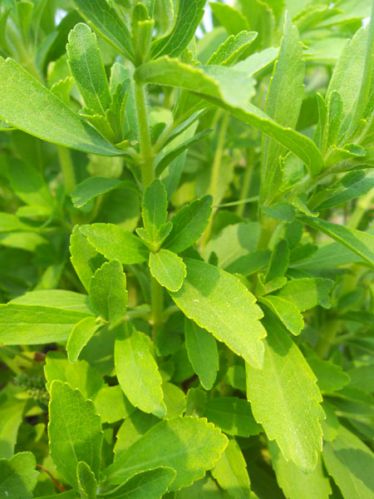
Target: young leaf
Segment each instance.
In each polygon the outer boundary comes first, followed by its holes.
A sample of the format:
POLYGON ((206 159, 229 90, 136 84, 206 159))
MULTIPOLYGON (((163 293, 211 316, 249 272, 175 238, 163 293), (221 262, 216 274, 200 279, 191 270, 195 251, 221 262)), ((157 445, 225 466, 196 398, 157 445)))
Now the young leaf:
MULTIPOLYGON (((237 35, 233 35, 227 38, 218 48, 209 59, 208 64, 212 64, 229 65, 233 64, 239 60, 247 51, 257 37, 257 33, 249 31, 240 31, 237 35)), ((224 5, 222 4, 215 4, 218 5, 224 5)))
POLYGON ((100 326, 97 322, 96 317, 86 317, 76 324, 72 329, 67 340, 66 348, 69 360, 73 362, 77 361, 81 352, 93 336, 100 326))
POLYGON ((292 302, 301 312, 311 309, 318 305, 328 309, 331 306, 330 301, 330 295, 334 284, 332 280, 321 278, 301 278, 299 279, 291 279, 277 294, 277 296, 292 302))
POLYGON ((373 268, 374 266, 374 235, 358 230, 346 227, 342 225, 334 224, 324 220, 316 218, 305 217, 303 220, 312 227, 325 233, 329 236, 345 246, 358 255, 373 268))
POLYGON ((30 291, 8 302, 12 304, 50 307, 73 312, 78 312, 87 315, 92 315, 92 310, 89 303, 88 296, 86 295, 71 291, 59 289, 53 289, 43 290, 38 290, 30 291))
POLYGON ((4 345, 35 345, 66 341, 69 333, 73 326, 88 315, 81 312, 63 310, 57 308, 28 305, 11 304, 0 305, 0 343, 4 345))
POLYGON ((77 486, 77 480, 76 471, 79 461, 84 461, 90 468, 97 477, 101 459, 101 449, 103 437, 100 420, 95 411, 93 403, 89 400, 84 400, 83 396, 78 390, 74 390, 66 383, 59 381, 54 381, 51 385, 51 397, 49 405, 49 413, 50 417, 48 429, 51 456, 57 468, 66 481, 73 486, 77 486))
POLYGON ((268 334, 265 344, 265 351, 264 364, 261 370, 255 369, 247 364, 247 394, 256 420, 261 423, 269 439, 276 441, 285 459, 290 460, 299 468, 306 471, 312 471, 317 465, 319 454, 322 449, 322 436, 321 421, 323 417, 323 413, 320 403, 322 399, 315 377, 307 362, 296 345, 292 341, 284 328, 275 319, 268 317, 264 323, 268 334))
POLYGON ((77 479, 78 489, 80 493, 82 499, 96 499, 97 482, 95 476, 90 467, 87 463, 83 461, 79 461, 77 465, 77 479))
POLYGON ((141 263, 147 260, 148 254, 147 249, 139 239, 131 233, 114 224, 97 223, 95 224, 81 226, 79 231, 86 237, 88 241, 95 249, 109 260, 117 260, 123 264, 132 264, 141 263))
POLYGON ((134 406, 147 413, 152 413, 159 417, 165 415, 166 409, 163 401, 162 380, 157 364, 151 352, 150 339, 143 333, 130 329, 119 328, 116 341, 114 355, 115 360, 116 374, 120 385, 125 395, 134 406))
POLYGON ((302 331, 304 327, 304 320, 302 315, 296 305, 290 301, 283 298, 279 296, 268 295, 260 298, 260 302, 267 306, 278 318, 289 331, 294 335, 299 335, 302 331))
POLYGON ((212 2, 210 5, 214 15, 220 22, 224 26, 228 33, 233 34, 237 34, 240 32, 249 28, 249 25, 245 17, 241 12, 230 5, 225 4, 216 2, 212 2))
POLYGON ((107 470, 108 481, 112 484, 121 484, 139 472, 158 467, 170 467, 176 471, 176 477, 168 490, 173 491, 185 487, 204 476, 206 470, 211 469, 220 458, 227 444, 227 439, 217 428, 202 419, 191 417, 186 417, 158 423, 132 445, 129 449, 117 452, 114 462, 107 470))
POLYGON ((76 471, 79 462, 84 461, 91 469, 97 477, 101 459, 101 452, 103 435, 101 428, 100 418, 96 415, 93 403, 89 400, 85 400, 78 390, 73 390, 68 384, 55 380, 51 385, 49 411, 50 419, 48 428, 51 456, 59 472, 70 485, 78 486, 76 471))
POLYGON ((213 66, 208 66, 203 68, 197 68, 167 57, 163 57, 158 60, 144 64, 136 70, 135 75, 136 80, 163 85, 177 87, 196 93, 222 107, 228 110, 238 119, 252 126, 256 127, 288 148, 305 162, 314 176, 323 168, 323 160, 320 152, 314 142, 305 136, 289 128, 284 127, 277 123, 261 110, 252 104, 248 103, 250 93, 242 91, 249 86, 248 73, 228 68, 213 66), (238 88, 232 86, 234 80, 238 88))
POLYGON ((91 201, 97 197, 112 191, 113 190, 122 185, 122 181, 116 179, 101 177, 90 177, 85 180, 77 185, 73 192, 71 194, 72 202, 76 208, 81 208, 91 201))
POLYGON ((162 246, 176 253, 180 253, 191 246, 200 237, 207 226, 211 211, 212 198, 210 196, 206 196, 180 209, 172 219, 172 230, 162 246))
POLYGON ((19 499, 30 499, 34 497, 32 492, 36 484, 38 475, 39 474, 35 469, 36 463, 34 455, 30 452, 22 452, 18 453, 8 460, 6 459, 0 459, 0 497, 19 499))
POLYGON ((187 276, 180 290, 171 294, 174 301, 187 317, 212 334, 220 341, 224 342, 233 352, 242 357, 253 366, 261 368, 263 357, 263 344, 262 339, 266 336, 266 332, 260 322, 262 315, 260 308, 255 304, 255 298, 236 277, 226 272, 204 262, 191 259, 185 259, 187 270, 187 276))
POLYGON ((272 462, 277 478, 279 484, 284 492, 286 497, 290 499, 298 499, 302 497, 306 499, 328 499, 332 492, 328 478, 324 474, 321 461, 320 459, 316 468, 311 472, 305 473, 301 470, 291 461, 286 461, 276 444, 273 442, 270 447, 272 462))
POLYGON ((212 471, 212 475, 217 481, 221 488, 228 492, 229 496, 235 499, 242 499, 250 497, 250 480, 248 475, 246 462, 239 446, 235 440, 230 440, 228 445, 224 453, 212 471))
MULTIPOLYGON (((302 58, 303 54, 297 28, 287 19, 285 23, 283 38, 278 59, 275 65, 267 97, 265 110, 269 117, 282 126, 292 128, 296 127, 304 92, 303 82, 305 69, 302 58), (288 98, 291 92, 292 99, 288 98)), ((261 197, 264 203, 268 205, 277 193, 281 182, 281 175, 279 157, 285 152, 278 142, 265 136, 262 143, 262 164, 261 173, 262 177, 261 188, 261 197)))
POLYGON ((85 152, 109 156, 122 155, 121 151, 115 148, 90 126, 83 122, 76 114, 51 92, 34 78, 13 60, 0 58, 0 80, 4 82, 0 98, 0 116, 15 127, 23 131, 41 139, 85 152))
POLYGON ((172 292, 178 291, 181 287, 186 276, 186 267, 182 259, 173 252, 166 249, 161 249, 156 253, 150 253, 149 260, 149 268, 152 275, 162 286, 172 292))
POLYGON ((194 370, 198 376, 201 384, 206 390, 210 390, 213 386, 216 380, 217 374, 219 367, 219 357, 217 344, 213 336, 198 326, 193 322, 186 319, 184 328, 187 353, 189 359, 194 370))
POLYGON ((85 23, 78 23, 69 34, 67 49, 68 62, 72 73, 84 100, 85 105, 88 111, 92 114, 104 115, 111 103, 111 99, 109 91, 109 87, 104 67, 98 46, 96 36, 85 23))
POLYGON ((122 270, 122 266, 119 262, 114 260, 103 264, 95 273, 91 280, 90 293, 90 300, 94 310, 102 317, 113 324, 123 319, 126 312, 127 304, 127 297, 126 276, 122 270))
POLYGON ((125 23, 120 18, 114 8, 110 7, 106 0, 91 0, 88 2, 85 0, 73 0, 80 14, 87 22, 94 29, 108 42, 117 50, 126 55, 131 61, 133 52, 131 41, 131 36, 125 23))
POLYGON ((350 379, 348 374, 345 373, 341 366, 329 361, 325 361, 314 354, 310 354, 307 358, 308 363, 316 375, 320 389, 323 393, 332 393, 340 390, 349 383, 350 379))
POLYGON ((333 441, 325 443, 323 455, 324 462, 328 472, 332 476, 342 493, 343 497, 360 497, 369 499, 372 495, 374 488, 373 472, 374 468, 374 457, 372 451, 356 436, 343 426, 339 426, 338 435, 333 441))
POLYGON ((261 432, 261 428, 256 422, 253 417, 250 404, 245 400, 235 397, 217 397, 209 400, 206 405, 204 411, 204 415, 212 422, 218 426, 224 431, 230 435, 245 437, 256 435, 261 432))
POLYGON ((152 49, 152 55, 154 59, 163 55, 177 56, 183 52, 193 37, 203 15, 206 0, 179 0, 177 16, 174 27, 170 33, 164 37, 153 42, 152 49))
POLYGON ((284 276, 288 269, 290 253, 288 244, 286 240, 281 240, 276 246, 273 251, 265 278, 266 282, 272 281, 274 279, 284 276))
POLYGON ((105 497, 109 499, 117 499, 121 498, 128 499, 154 499, 164 497, 170 484, 174 481, 176 473, 172 468, 164 467, 156 467, 158 468, 138 473, 127 481, 124 485, 115 488, 112 494, 105 494, 105 497))

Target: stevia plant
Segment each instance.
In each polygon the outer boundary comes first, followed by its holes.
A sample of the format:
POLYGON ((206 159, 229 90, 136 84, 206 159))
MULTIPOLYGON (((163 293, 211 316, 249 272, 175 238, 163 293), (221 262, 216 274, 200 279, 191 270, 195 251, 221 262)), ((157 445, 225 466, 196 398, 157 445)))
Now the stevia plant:
POLYGON ((374 160, 374 24, 370 0, 239 0, 230 3, 195 0, 4 0, 0 1, 0 212, 0 498, 214 498, 366 499, 373 497, 373 455, 374 247, 373 216, 374 160), (212 27, 202 21, 204 12, 212 16, 212 27))

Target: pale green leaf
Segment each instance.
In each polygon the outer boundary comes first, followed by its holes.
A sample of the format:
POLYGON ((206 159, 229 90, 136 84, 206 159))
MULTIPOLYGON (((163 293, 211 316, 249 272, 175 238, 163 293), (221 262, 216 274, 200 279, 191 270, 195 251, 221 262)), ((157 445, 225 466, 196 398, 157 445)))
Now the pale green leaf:
POLYGON ((114 448, 114 453, 117 454, 120 452, 128 449, 138 440, 151 428, 159 422, 159 420, 156 416, 139 411, 141 410, 136 410, 128 417, 127 417, 118 430, 116 437, 116 442, 114 448))
POLYGON ((210 64, 231 65, 238 61, 243 55, 247 53, 249 48, 257 37, 257 33, 249 31, 241 31, 236 36, 232 35, 227 38, 218 48, 212 55, 207 63, 210 64))
POLYGON ((261 427, 256 422, 253 417, 250 404, 246 400, 235 397, 224 397, 222 396, 208 400, 204 409, 204 416, 210 421, 217 425, 226 433, 230 435, 245 437, 256 435, 261 431, 261 427))
POLYGON ((166 408, 166 419, 173 419, 179 416, 183 415, 186 409, 186 402, 187 404, 186 396, 182 389, 177 386, 173 384, 168 382, 164 382, 162 387, 164 394, 164 400, 166 408))
POLYGON ((301 278, 290 280, 277 294, 277 296, 285 299, 291 302, 302 312, 306 311, 318 305, 328 309, 331 305, 330 303, 331 299, 330 296, 334 283, 332 280, 321 278, 301 278))
POLYGON ((322 436, 321 421, 323 417, 323 413, 320 403, 322 399, 314 374, 300 351, 290 338, 286 330, 275 320, 269 317, 265 323, 268 335, 265 341, 265 351, 264 364, 262 370, 256 369, 247 364, 247 395, 250 402, 255 419, 262 425, 269 439, 277 442, 285 459, 292 462, 301 469, 305 471, 312 471, 317 465, 319 453, 322 449, 322 436))
POLYGON ((57 342, 64 342, 67 338, 70 331, 75 324, 88 315, 88 314, 76 311, 71 311, 50 307, 34 306, 14 304, 11 303, 6 305, 0 305, 0 344, 7 345, 33 345, 57 342))
POLYGON ((67 340, 66 350, 67 350, 68 357, 71 362, 75 362, 78 358, 83 349, 87 344, 93 336, 100 326, 97 322, 96 317, 86 317, 76 324, 72 329, 67 340))
POLYGON ((248 499, 250 495, 250 480, 248 475, 246 462, 239 446, 235 440, 230 440, 228 445, 224 453, 212 471, 212 475, 217 481, 221 488, 228 492, 229 496, 235 499, 248 499))
POLYGON ((102 423, 113 423, 129 417, 135 410, 135 409, 124 396, 123 392, 119 385, 110 386, 104 385, 96 394, 94 400, 95 408, 98 415, 100 416, 102 423))
POLYGON ((211 212, 212 197, 206 196, 189 204, 180 209, 172 219, 173 226, 171 232, 164 243, 164 247, 169 249, 177 253, 180 253, 191 246, 202 234, 208 223, 211 212))
POLYGON ((118 331, 118 335, 115 344, 115 350, 114 354, 117 378, 122 389, 129 401, 136 407, 147 413, 152 413, 157 416, 161 417, 165 414, 166 410, 163 400, 162 379, 156 362, 151 351, 150 339, 143 333, 127 328, 122 328, 118 331))
POLYGON ((147 260, 148 254, 148 250, 139 239, 131 233, 114 224, 97 223, 95 224, 81 226, 80 229, 91 245, 108 260, 117 260, 123 264, 130 264, 141 263, 147 260))
POLYGON ((93 309, 103 318, 114 324, 124 318, 127 307, 127 299, 128 295, 126 281, 126 276, 123 271, 122 266, 118 261, 115 260, 105 263, 96 271, 91 281, 89 296, 93 309))
POLYGON ((97 477, 101 460, 101 452, 103 435, 102 433, 100 419, 97 415, 92 401, 84 399, 81 393, 77 390, 73 390, 68 384, 55 380, 50 386, 49 423, 48 430, 51 456, 59 472, 69 484, 77 486, 76 469, 79 461, 84 461, 90 468, 97 477))
POLYGON ((359 438, 344 427, 340 426, 338 431, 338 435, 333 441, 325 443, 323 455, 324 462, 328 472, 333 478, 345 498, 353 498, 368 499, 372 498, 374 491, 374 457, 372 452, 359 438))
POLYGON ((199 378, 201 384, 206 390, 210 390, 213 386, 216 380, 217 374, 219 367, 219 355, 216 341, 211 334, 198 326, 193 322, 186 319, 185 324, 185 338, 187 354, 193 368, 199 378))
POLYGON ((304 327, 304 320, 302 315, 296 305, 290 301, 279 296, 269 295, 260 298, 260 302, 267 306, 278 318, 289 331, 294 335, 299 335, 302 331, 304 327))
POLYGON ((77 479, 78 489, 80 493, 81 499, 96 499, 97 482, 95 476, 90 467, 87 463, 83 461, 79 461, 77 465, 77 479))
POLYGON ((202 419, 191 417, 185 417, 159 423, 153 427, 144 435, 137 440, 129 449, 117 452, 114 462, 107 470, 108 481, 113 484, 121 484, 139 472, 162 466, 169 467, 176 471, 176 477, 169 489, 173 491, 189 485, 204 476, 205 472, 213 467, 220 458, 227 444, 227 438, 216 428, 202 419))
POLYGON ((31 499, 33 496, 32 492, 36 484, 37 478, 39 473, 35 470, 36 463, 34 455, 30 452, 20 452, 8 460, 4 459, 0 459, 0 497, 12 499, 31 499))
POLYGON ((77 185, 73 192, 71 194, 72 202, 76 208, 81 208, 94 199, 107 193, 113 190, 122 185, 122 181, 116 179, 101 177, 90 177, 85 180, 77 185))
POLYGON ((109 91, 109 87, 103 63, 97 42, 96 36, 86 24, 79 22, 69 34, 68 43, 66 47, 69 66, 82 96, 86 107, 90 114, 95 114, 104 115, 111 103, 111 99, 109 91))
POLYGON ((301 470, 291 461, 286 461, 275 443, 271 443, 270 448, 272 460, 272 464, 276 474, 277 480, 283 491, 287 499, 317 499, 328 499, 332 492, 328 478, 325 476, 320 459, 317 466, 313 471, 306 473, 301 470))
POLYGON ((0 98, 0 116, 17 128, 43 140, 86 152, 110 156, 122 154, 90 126, 85 123, 67 106, 44 86, 30 75, 25 69, 12 60, 0 58, 0 80, 4 82, 0 98))
POLYGON ((25 406, 25 401, 18 400, 12 396, 7 396, 6 390, 0 391, 0 458, 9 458, 13 455, 15 446, 17 439, 18 431, 23 419, 23 414, 25 406))
POLYGON ((85 0, 73 0, 80 14, 87 22, 94 29, 108 42, 117 50, 131 59, 133 50, 132 49, 131 36, 126 25, 120 18, 115 10, 110 6, 106 0, 91 0, 88 2, 85 0))
POLYGON ((92 315, 92 311, 89 302, 88 297, 89 296, 68 290, 52 289, 46 290, 36 290, 30 291, 14 299, 9 302, 13 304, 51 307, 67 311, 78 312, 87 315, 92 315))
POLYGON ((185 259, 187 267, 187 276, 181 289, 177 292, 171 294, 174 301, 187 317, 212 334, 220 341, 224 342, 229 348, 254 366, 261 367, 264 349, 262 339, 266 336, 266 332, 260 322, 262 315, 260 308, 255 304, 255 298, 236 277, 220 269, 199 260, 185 259))
POLYGON ((340 390, 349 383, 350 379, 349 375, 345 373, 342 367, 330 361, 323 360, 313 353, 307 357, 308 363, 317 377, 319 387, 322 392, 329 393, 340 390))
POLYGON ((161 249, 156 253, 150 253, 149 258, 149 268, 152 275, 162 286, 172 292, 178 291, 181 287, 186 276, 186 267, 181 257, 166 249, 161 249))
POLYGON ((211 2, 210 5, 214 15, 225 28, 229 34, 237 34, 242 31, 248 29, 249 25, 244 15, 240 11, 229 5, 222 3, 215 2, 211 2))
POLYGON ((158 468, 142 472, 129 479, 123 486, 118 487, 111 493, 104 495, 109 499, 157 499, 161 499, 167 491, 168 488, 175 478, 176 473, 172 468, 162 467, 156 467, 158 468))

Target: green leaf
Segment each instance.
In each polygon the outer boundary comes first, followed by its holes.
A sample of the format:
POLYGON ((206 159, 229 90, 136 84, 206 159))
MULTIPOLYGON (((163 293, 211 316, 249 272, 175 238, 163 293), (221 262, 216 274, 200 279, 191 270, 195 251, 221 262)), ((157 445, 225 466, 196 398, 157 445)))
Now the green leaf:
POLYGON ((74 390, 66 383, 56 380, 50 385, 49 422, 48 430, 51 456, 59 472, 70 485, 77 486, 76 469, 79 462, 84 461, 90 468, 97 477, 101 460, 101 452, 103 435, 102 433, 100 419, 97 415, 92 401, 84 399, 82 395, 78 390, 74 390))
POLYGON ((290 280, 276 295, 291 302, 302 312, 306 311, 319 305, 325 308, 330 308, 331 304, 331 300, 330 295, 334 284, 333 280, 321 278, 302 278, 290 280))
MULTIPOLYGON (((278 59, 275 65, 267 96, 265 111, 278 124, 291 129, 295 128, 298 118, 304 94, 304 88, 303 84, 305 69, 302 46, 300 42, 297 28, 291 24, 290 20, 286 19, 283 38, 278 59), (292 94, 292 99, 288 98, 292 94)), ((261 193, 261 198, 265 204, 269 204, 277 193, 281 184, 282 177, 281 172, 281 164, 278 159, 285 152, 283 147, 272 138, 264 137, 262 144, 261 193)))
POLYGON ((131 60, 133 52, 131 41, 131 36, 125 24, 120 18, 115 10, 108 4, 106 0, 91 0, 88 2, 85 0, 73 0, 79 12, 89 25, 94 29, 108 42, 117 50, 125 55, 131 60))
POLYGON ((313 471, 306 473, 301 470, 291 461, 286 461, 275 443, 271 443, 270 448, 273 467, 276 473, 277 480, 287 498, 292 499, 300 499, 301 497, 307 499, 328 499, 332 492, 328 478, 324 474, 321 461, 320 459, 317 466, 313 471))
POLYGON ((87 240, 87 239, 83 234, 81 230, 81 226, 75 225, 70 238, 70 244, 69 248, 71 257, 70 258, 75 271, 86 290, 89 291, 92 276, 99 267, 103 264, 104 260, 103 256, 99 254, 87 240))
POLYGON ((219 367, 219 357, 217 344, 213 336, 198 326, 193 322, 186 319, 185 322, 185 339, 188 358, 194 370, 198 376, 201 384, 206 390, 211 390, 216 380, 217 374, 219 367))
POLYGON ((178 10, 175 24, 172 30, 169 34, 162 38, 153 42, 152 47, 152 54, 153 58, 156 58, 166 54, 172 56, 178 56, 186 48, 193 37, 203 15, 206 0, 179 0, 178 5, 178 10))
POLYGON ((97 414, 100 416, 102 423, 114 423, 130 416, 135 410, 135 409, 125 397, 121 388, 119 385, 109 386, 105 385, 95 394, 94 402, 97 414))
POLYGON ((114 356, 115 360, 116 374, 120 385, 125 395, 134 406, 147 413, 152 413, 160 417, 165 416, 166 408, 163 401, 162 380, 157 364, 151 352, 151 340, 143 333, 130 329, 120 328, 115 344, 114 356))
POLYGON ((67 340, 66 348, 69 360, 73 362, 77 361, 81 352, 93 336, 100 326, 97 322, 96 317, 86 317, 76 324, 72 329, 67 340))
POLYGON ((54 289, 50 289, 46 290, 38 290, 30 291, 14 299, 10 303, 12 304, 49 307, 55 308, 67 311, 78 312, 87 315, 92 315, 92 312, 87 295, 82 294, 75 292, 66 290, 54 289))
POLYGON ((79 461, 77 465, 77 479, 78 489, 80 493, 81 499, 96 499, 96 494, 97 484, 95 476, 90 467, 87 463, 83 461, 79 461))
MULTIPOLYGON (((235 35, 231 35, 222 43, 209 59, 208 64, 231 65, 238 61, 243 55, 247 53, 249 48, 257 37, 257 33, 249 31, 242 31, 235 35)), ((224 4, 215 4, 219 6, 224 4)))
POLYGON ((127 299, 128 295, 126 281, 126 276, 122 269, 122 265, 117 261, 113 260, 105 263, 97 270, 92 278, 91 283, 89 296, 93 309, 103 318, 113 324, 124 318, 127 307, 127 299))
POLYGON ((228 492, 229 496, 235 499, 246 499, 250 497, 250 480, 248 475, 246 462, 239 446, 235 440, 230 440, 228 445, 224 453, 212 471, 213 476, 220 486, 223 489, 228 492))
POLYGON ((345 246, 358 255, 373 268, 374 266, 374 235, 358 230, 346 227, 342 225, 334 224, 324 220, 316 218, 304 217, 303 219, 305 223, 317 230, 321 231, 345 246))
POLYGON ((148 250, 139 239, 131 233, 114 224, 97 223, 95 224, 81 226, 80 229, 91 245, 108 260, 117 260, 123 264, 132 264, 141 263, 147 260, 148 254, 148 250))
POLYGON ((111 103, 111 99, 109 91, 109 87, 96 36, 86 24, 79 22, 69 34, 67 48, 66 46, 69 66, 82 96, 86 107, 90 114, 95 114, 104 115, 111 103))
POLYGON ((235 397, 219 397, 208 400, 205 407, 204 414, 209 420, 221 428, 227 434, 236 436, 247 437, 260 433, 261 428, 256 422, 253 417, 250 404, 245 400, 235 397))
POLYGON ((159 283, 162 286, 172 292, 178 291, 181 287, 186 276, 186 267, 182 259, 173 252, 166 249, 161 249, 156 253, 150 253, 149 258, 149 268, 152 275, 159 283))
POLYGON ((90 126, 85 123, 68 107, 52 93, 35 79, 24 69, 13 60, 0 58, 0 80, 5 82, 0 95, 0 116, 15 127, 43 140, 82 151, 96 154, 109 156, 122 155, 121 151, 115 148, 90 126))
POLYGON ((129 449, 117 452, 114 462, 107 470, 108 481, 113 484, 121 484, 139 472, 158 467, 170 467, 176 471, 176 477, 169 488, 170 492, 187 486, 204 476, 206 470, 211 469, 220 458, 227 444, 227 438, 216 428, 202 419, 191 417, 186 417, 158 423, 132 445, 129 449))
POLYGON ((333 363, 333 362, 320 359, 317 355, 311 353, 307 358, 308 363, 317 377, 319 387, 322 392, 327 393, 332 393, 340 390, 350 382, 350 378, 339 365, 333 363))
POLYGON ((164 243, 164 247, 176 253, 180 253, 191 246, 202 234, 208 223, 211 212, 212 197, 206 196, 181 208, 172 219, 173 228, 164 243))
POLYGON ((343 497, 358 497, 364 499, 368 499, 372 497, 374 488, 374 459, 372 451, 356 436, 344 427, 340 426, 338 431, 338 435, 333 441, 325 443, 323 455, 324 462, 328 472, 332 476, 342 493, 343 497))
POLYGON ((14 455, 14 450, 17 440, 18 431, 23 419, 23 414, 26 401, 18 400, 11 395, 7 395, 6 390, 2 390, 0 393, 0 458, 9 458, 14 455))
POLYGON ((7 345, 34 345, 65 341, 72 327, 88 314, 74 311, 69 311, 51 307, 33 306, 14 304, 11 303, 6 305, 0 305, 0 344, 7 345))
POLYGON ((289 262, 290 253, 288 244, 286 240, 281 240, 276 246, 273 251, 271 257, 268 268, 265 278, 266 282, 272 281, 272 280, 277 278, 282 277, 286 274, 288 268, 289 262))
POLYGON ((261 368, 264 348, 262 340, 267 334, 259 321, 263 314, 260 309, 255 303, 255 298, 236 277, 222 270, 198 260, 184 259, 187 266, 187 276, 181 289, 175 293, 171 293, 172 298, 185 315, 225 344, 234 352, 256 367, 261 368))
POLYGON ((323 417, 323 413, 320 403, 322 399, 315 377, 306 360, 280 323, 269 317, 264 321, 268 335, 265 341, 265 353, 264 364, 261 370, 255 369, 247 364, 247 395, 250 402, 255 419, 262 425, 269 439, 276 441, 285 459, 293 462, 296 466, 305 471, 312 471, 317 465, 319 455, 322 448, 322 436, 321 421, 323 417))
POLYGON ((230 111, 235 117, 244 122, 259 129, 266 134, 275 139, 294 153, 306 163, 312 174, 316 174, 323 168, 323 160, 320 152, 312 140, 301 134, 289 128, 284 127, 272 120, 268 115, 248 101, 250 95, 249 86, 253 84, 247 73, 238 69, 210 66, 197 68, 168 57, 163 57, 158 60, 150 62, 139 67, 135 73, 135 79, 142 81, 162 85, 182 88, 198 94, 212 101, 216 104, 230 111))
POLYGON ((81 208, 94 199, 107 193, 112 191, 118 187, 122 185, 122 181, 115 179, 108 178, 102 177, 90 177, 85 180, 77 185, 73 192, 71 194, 73 205, 77 208, 81 208))
POLYGON ((225 4, 216 2, 212 2, 210 5, 214 15, 225 28, 229 34, 237 34, 242 31, 248 29, 249 25, 245 17, 241 12, 230 5, 225 4))
POLYGON ((302 331, 304 327, 304 320, 302 315, 296 305, 290 301, 279 296, 268 295, 260 298, 260 302, 267 306, 278 318, 289 331, 294 335, 299 335, 302 331))
POLYGON ((117 487, 112 494, 106 494, 105 497, 114 499, 118 498, 125 499, 161 499, 167 491, 169 486, 175 478, 176 473, 172 468, 162 467, 158 467, 158 468, 136 474, 133 478, 129 479, 123 486, 117 487))
POLYGON ((0 459, 0 497, 16 499, 31 499, 33 496, 32 492, 36 484, 37 478, 39 473, 35 470, 36 463, 34 455, 30 452, 20 452, 8 460, 4 459, 0 459))

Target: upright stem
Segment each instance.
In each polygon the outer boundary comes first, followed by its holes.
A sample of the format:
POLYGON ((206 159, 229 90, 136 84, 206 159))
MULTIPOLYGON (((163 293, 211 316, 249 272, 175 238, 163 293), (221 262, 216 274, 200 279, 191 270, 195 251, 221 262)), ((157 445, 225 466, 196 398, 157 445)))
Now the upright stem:
POLYGON ((58 146, 57 151, 58 149, 58 155, 61 168, 64 180, 65 190, 67 194, 70 194, 74 189, 76 185, 76 181, 74 168, 71 157, 70 152, 68 149, 62 146, 58 146))
POLYGON ((148 186, 155 179, 154 168, 154 152, 153 150, 149 126, 147 108, 147 100, 145 86, 139 83, 135 83, 135 95, 137 112, 139 131, 139 141, 141 157, 141 165, 140 163, 142 182, 144 188, 148 186))
POLYGON ((322 358, 326 358, 328 355, 333 344, 336 336, 339 331, 340 325, 338 321, 334 320, 332 321, 328 321, 324 327, 321 331, 320 336, 315 349, 317 354, 322 358))
MULTIPOLYGON (((143 84, 135 83, 135 94, 139 133, 139 142, 141 159, 140 164, 143 189, 150 185, 155 178, 154 167, 154 152, 151 139, 147 108, 147 101, 146 90, 143 84)), ((163 314, 164 302, 163 289, 155 279, 151 276, 151 320, 154 338, 163 321, 163 314)))
MULTIPOLYGON (((254 167, 253 163, 254 161, 253 154, 250 152, 247 165, 244 173, 242 186, 240 194, 240 200, 243 200, 247 198, 250 189, 254 167)), ((245 203, 240 203, 237 208, 237 214, 241 217, 243 216, 245 208, 245 203)))

